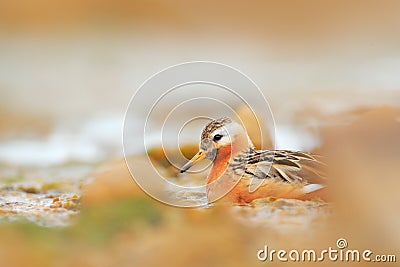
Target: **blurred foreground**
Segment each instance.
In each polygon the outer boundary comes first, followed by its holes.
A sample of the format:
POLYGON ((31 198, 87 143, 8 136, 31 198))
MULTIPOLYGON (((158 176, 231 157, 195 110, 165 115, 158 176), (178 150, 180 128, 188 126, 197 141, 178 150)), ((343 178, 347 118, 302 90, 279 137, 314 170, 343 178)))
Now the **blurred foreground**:
MULTIPOLYGON (((161 204, 143 193, 132 180, 123 160, 112 160, 99 165, 90 175, 94 181, 88 184, 86 179, 76 180, 79 187, 64 190, 80 194, 80 213, 73 216, 72 225, 64 228, 45 228, 24 220, 2 224, 0 230, 2 238, 0 244, 1 266, 8 266, 156 266, 253 266, 259 264, 256 253, 266 245, 275 249, 323 249, 336 246, 336 239, 347 238, 349 249, 369 249, 378 254, 396 254, 400 248, 399 215, 397 211, 398 196, 396 191, 400 184, 397 174, 400 145, 400 110, 389 106, 382 106, 377 108, 358 109, 322 119, 330 122, 329 126, 320 128, 322 143, 317 152, 326 155, 330 164, 330 186, 332 202, 264 199, 256 201, 249 206, 212 206, 205 208, 182 209, 161 204)), ((9 181, 7 190, 28 191, 23 188, 12 188, 15 182, 9 181)), ((52 189, 43 187, 45 183, 36 193, 49 194, 52 189)), ((276 261, 263 264, 277 266, 287 264, 276 261)), ((62 212, 62 207, 52 207, 52 213, 62 212)), ((44 214, 46 220, 52 220, 51 212, 44 214)), ((155 157, 156 164, 163 165, 162 159, 155 157)), ((1 208, 2 214, 9 212, 3 204, 1 208)), ((364 266, 364 262, 348 264, 364 266)), ((65 210, 78 208, 73 206, 65 210)), ((183 182, 191 179, 183 178, 183 182)))

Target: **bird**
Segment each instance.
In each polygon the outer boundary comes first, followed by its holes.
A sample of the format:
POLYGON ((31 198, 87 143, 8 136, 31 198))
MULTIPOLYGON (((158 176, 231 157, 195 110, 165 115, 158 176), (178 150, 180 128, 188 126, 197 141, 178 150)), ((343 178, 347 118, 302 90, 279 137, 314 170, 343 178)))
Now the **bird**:
POLYGON ((305 152, 288 150, 256 150, 244 127, 227 116, 210 121, 204 128, 201 134, 201 139, 198 152, 180 169, 181 173, 185 172, 194 165, 204 159, 212 160, 212 166, 206 180, 206 187, 207 201, 211 203, 222 199, 231 203, 244 204, 250 203, 256 199, 267 198, 273 199, 280 198, 289 199, 310 200, 318 198, 324 200, 326 196, 326 185, 325 164, 320 156, 305 152))

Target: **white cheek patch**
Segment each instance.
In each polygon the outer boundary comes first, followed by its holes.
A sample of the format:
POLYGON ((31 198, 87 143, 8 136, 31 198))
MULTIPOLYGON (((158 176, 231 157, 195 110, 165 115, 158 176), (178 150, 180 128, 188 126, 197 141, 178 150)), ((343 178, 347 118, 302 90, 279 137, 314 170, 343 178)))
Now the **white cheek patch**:
POLYGON ((232 142, 228 132, 228 131, 223 127, 214 131, 211 135, 211 139, 218 144, 224 146, 222 145, 230 144, 232 142), (220 140, 216 141, 214 141, 214 136, 216 136, 217 135, 222 135, 222 138, 220 140))
POLYGON ((222 135, 222 138, 218 141, 213 141, 222 146, 231 144, 235 135, 240 133, 243 131, 243 127, 242 126, 238 124, 233 122, 223 127, 216 129, 211 135, 212 140, 216 134, 217 136, 218 134, 222 135))
POLYGON ((231 139, 228 135, 224 135, 222 139, 216 142, 218 143, 218 144, 222 146, 227 145, 232 143, 231 139))

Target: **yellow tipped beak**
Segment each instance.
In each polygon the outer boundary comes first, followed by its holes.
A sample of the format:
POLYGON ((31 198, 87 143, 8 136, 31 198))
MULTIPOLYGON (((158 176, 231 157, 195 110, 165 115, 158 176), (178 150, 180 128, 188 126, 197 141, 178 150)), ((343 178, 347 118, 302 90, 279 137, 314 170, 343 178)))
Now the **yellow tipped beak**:
POLYGON ((202 160, 206 157, 206 152, 204 150, 200 149, 198 153, 189 161, 181 168, 180 172, 182 173, 186 171, 198 162, 202 160))

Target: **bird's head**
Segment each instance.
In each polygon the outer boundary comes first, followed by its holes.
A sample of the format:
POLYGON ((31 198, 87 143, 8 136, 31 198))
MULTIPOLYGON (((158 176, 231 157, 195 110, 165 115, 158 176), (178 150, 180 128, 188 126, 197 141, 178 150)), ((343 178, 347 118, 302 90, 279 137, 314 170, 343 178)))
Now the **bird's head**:
POLYGON ((181 173, 185 172, 191 167, 202 160, 207 159, 214 161, 219 156, 223 155, 231 157, 233 155, 249 147, 254 147, 244 127, 240 124, 227 117, 223 118, 215 119, 206 125, 202 132, 200 146, 198 153, 181 168, 181 173))

